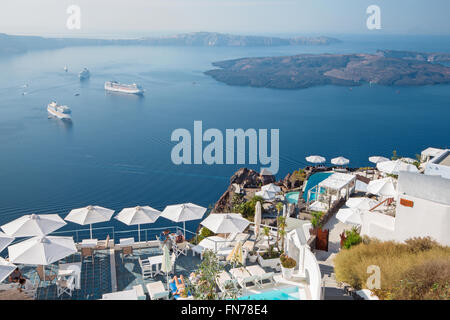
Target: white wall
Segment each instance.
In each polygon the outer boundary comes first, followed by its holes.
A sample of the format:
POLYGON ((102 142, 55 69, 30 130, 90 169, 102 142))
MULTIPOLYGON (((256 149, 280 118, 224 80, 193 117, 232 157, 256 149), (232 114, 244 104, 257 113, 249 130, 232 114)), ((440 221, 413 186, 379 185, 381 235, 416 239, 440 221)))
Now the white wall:
POLYGON ((314 254, 307 248, 305 251, 305 271, 308 278, 309 286, 310 291, 312 300, 321 300, 321 291, 322 277, 318 263, 314 254))
POLYGON ((436 175, 446 179, 450 179, 450 167, 448 166, 439 164, 440 162, 450 154, 450 150, 446 150, 428 162, 426 163, 425 170, 425 174, 428 175, 436 175))
POLYGON ((395 218, 381 213, 373 212, 366 212, 361 216, 362 220, 361 235, 366 235, 370 237, 374 237, 380 240, 384 241, 395 240, 395 218))
POLYGON ((445 245, 450 245, 450 206, 432 201, 422 199, 407 195, 401 195, 398 197, 415 202, 414 203, 413 208, 401 205, 397 201, 397 206, 395 222, 395 232, 397 241, 403 241, 412 237, 424 237, 428 236, 445 245))

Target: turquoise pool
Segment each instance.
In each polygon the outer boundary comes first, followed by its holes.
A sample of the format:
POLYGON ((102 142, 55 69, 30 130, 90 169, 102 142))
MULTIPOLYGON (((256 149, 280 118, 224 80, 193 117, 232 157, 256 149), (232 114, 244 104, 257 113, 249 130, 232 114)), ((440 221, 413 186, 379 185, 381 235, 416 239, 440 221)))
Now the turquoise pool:
MULTIPOLYGON (((333 174, 333 172, 320 172, 314 174, 310 176, 307 182, 303 195, 304 200, 307 201, 308 190, 309 190, 319 184, 319 183, 327 178, 333 174)), ((310 200, 314 200, 315 196, 316 195, 312 194, 310 200)))
POLYGON ((254 294, 246 296, 239 297, 238 300, 300 300, 299 291, 298 292, 298 287, 294 286, 289 286, 291 287, 286 287, 272 290, 256 294, 254 294))
POLYGON ((300 192, 290 192, 285 195, 286 200, 290 203, 296 204, 298 203, 298 199, 299 195, 300 192))

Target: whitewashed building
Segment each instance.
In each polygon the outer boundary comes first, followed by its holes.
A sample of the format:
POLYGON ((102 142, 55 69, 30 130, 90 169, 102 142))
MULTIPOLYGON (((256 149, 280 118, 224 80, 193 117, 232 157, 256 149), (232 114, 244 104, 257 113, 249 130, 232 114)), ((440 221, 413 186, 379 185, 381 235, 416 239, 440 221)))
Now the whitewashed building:
POLYGON ((450 180, 437 176, 419 174, 415 173, 401 172, 399 176, 397 191, 398 191, 396 213, 395 217, 373 212, 367 212, 362 215, 362 221, 361 234, 377 238, 381 240, 393 240, 401 242, 412 237, 426 237, 428 236, 445 245, 450 245, 450 180))
POLYGON ((425 174, 428 175, 435 175, 440 176, 447 179, 450 179, 450 149, 446 149, 448 150, 443 150, 435 156, 429 161, 425 164, 425 174))

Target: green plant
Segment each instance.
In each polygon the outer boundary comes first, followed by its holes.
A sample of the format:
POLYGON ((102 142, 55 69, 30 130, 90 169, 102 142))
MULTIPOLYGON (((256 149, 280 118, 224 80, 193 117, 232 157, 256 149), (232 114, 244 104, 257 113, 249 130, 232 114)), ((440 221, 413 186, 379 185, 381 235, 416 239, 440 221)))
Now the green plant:
POLYGON ((226 291, 223 295, 219 295, 216 291, 216 280, 220 272, 224 271, 226 267, 220 264, 218 256, 212 250, 206 250, 203 255, 203 259, 195 273, 198 277, 196 281, 187 281, 187 291, 191 293, 195 299, 202 300, 236 299, 237 294, 238 292, 232 288, 226 291))
POLYGON ((345 242, 344 240, 343 247, 346 249, 352 248, 351 247, 361 243, 362 242, 362 238, 355 227, 350 230, 346 230, 345 232, 346 236, 345 242))
POLYGON ((322 227, 322 224, 321 220, 324 213, 322 212, 311 212, 312 217, 311 222, 314 229, 322 227))
POLYGON ((292 269, 290 268, 295 268, 297 264, 295 260, 292 258, 284 254, 282 254, 281 256, 280 254, 280 259, 281 265, 285 268, 292 269))
POLYGON ((198 237, 196 237, 197 239, 196 243, 197 243, 210 236, 212 236, 215 234, 212 231, 205 227, 202 227, 200 230, 198 237))
POLYGON ((237 212, 242 214, 243 217, 248 219, 251 220, 254 218, 256 202, 260 201, 261 203, 265 202, 263 198, 259 196, 254 196, 252 199, 246 202, 236 203, 233 207, 233 211, 237 212))
POLYGON ((277 237, 276 241, 277 247, 278 245, 280 237, 282 242, 281 248, 278 247, 278 248, 280 252, 284 250, 284 244, 286 232, 285 230, 286 226, 286 218, 282 216, 278 216, 280 217, 277 217, 277 237))
POLYGON ((279 215, 283 209, 283 203, 281 202, 277 202, 276 207, 276 211, 277 209, 278 215, 279 215))
POLYGON ((396 160, 400 158, 398 155, 396 150, 393 150, 391 160, 396 160))

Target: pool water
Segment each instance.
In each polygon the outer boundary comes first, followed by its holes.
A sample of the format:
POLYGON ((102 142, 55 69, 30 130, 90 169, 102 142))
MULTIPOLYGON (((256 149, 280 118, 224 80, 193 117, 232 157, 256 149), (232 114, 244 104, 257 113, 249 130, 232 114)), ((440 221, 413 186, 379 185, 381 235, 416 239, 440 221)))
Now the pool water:
MULTIPOLYGON (((308 191, 333 174, 333 172, 320 172, 314 174, 310 176, 307 182, 303 195, 304 200, 307 201, 308 193, 308 191)), ((315 194, 311 194, 310 200, 315 200, 315 194)))
POLYGON ((286 200, 290 203, 297 204, 298 202, 299 192, 290 192, 285 195, 286 200))
POLYGON ((245 296, 239 297, 238 300, 300 300, 299 295, 298 287, 294 286, 289 286, 291 287, 286 287, 278 289, 275 289, 268 291, 256 294, 245 296))

